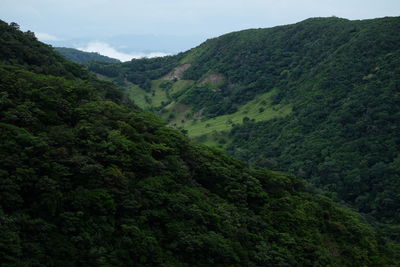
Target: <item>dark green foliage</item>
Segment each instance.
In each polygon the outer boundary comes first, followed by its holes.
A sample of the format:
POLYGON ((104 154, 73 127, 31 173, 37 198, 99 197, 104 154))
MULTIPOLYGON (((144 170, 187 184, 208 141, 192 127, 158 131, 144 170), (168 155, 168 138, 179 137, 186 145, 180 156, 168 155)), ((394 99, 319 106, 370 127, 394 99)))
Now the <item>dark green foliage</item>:
MULTIPOLYGON (((171 96, 173 100, 190 106, 194 112, 199 112, 206 117, 213 117, 237 111, 240 106, 259 95, 273 89, 277 92, 273 97, 272 104, 292 105, 294 111, 285 118, 255 123, 244 117, 242 125, 236 125, 226 146, 229 153, 246 160, 252 164, 290 172, 301 177, 308 178, 333 196, 350 203, 359 210, 372 216, 380 222, 394 226, 386 232, 396 239, 400 238, 397 226, 400 222, 400 178, 398 173, 400 153, 400 101, 399 97, 400 83, 400 36, 398 32, 400 21, 398 17, 358 21, 351 21, 334 17, 309 19, 296 24, 265 29, 256 29, 231 33, 208 41, 175 59, 177 65, 181 57, 191 63, 191 67, 183 73, 184 78, 197 81, 194 85, 171 96), (221 73, 226 81, 217 90, 200 81, 210 73, 221 73)), ((142 74, 139 61, 135 74, 142 74)))
MULTIPOLYGON (((264 170, 252 170, 243 163, 227 156, 221 151, 191 144, 187 138, 177 131, 167 127, 158 118, 130 107, 112 85, 92 79, 70 79, 71 73, 59 76, 46 75, 19 58, 17 66, 0 66, 0 263, 6 266, 279 266, 394 266, 398 260, 392 245, 383 239, 355 213, 334 203, 326 197, 316 195, 307 191, 302 181, 290 175, 264 170)), ((31 40, 33 46, 39 46, 36 41, 31 40)), ((15 32, 16 37, 22 33, 15 32)))
POLYGON ((39 42, 37 40, 33 33, 29 31, 24 33, 20 31, 17 27, 11 27, 6 23, 0 20, 0 64, 8 64, 17 65, 21 67, 38 73, 47 74, 58 76, 66 76, 69 78, 73 78, 77 77, 82 78, 87 78, 88 74, 82 71, 80 66, 68 61, 58 54, 53 52, 53 49, 49 46, 39 42))
MULTIPOLYGON (((309 79, 287 87, 278 101, 289 101, 294 104, 293 112, 289 117, 270 121, 236 126, 231 133, 233 141, 228 149, 232 154, 248 160, 255 164, 286 170, 303 177, 310 177, 315 184, 345 200, 363 212, 371 215, 383 223, 399 224, 400 180, 398 169, 400 150, 400 66, 400 50, 398 46, 400 36, 395 34, 400 26, 400 21, 397 17, 378 20, 364 21, 355 24, 360 26, 356 36, 337 49, 333 55, 309 71, 314 74, 309 79)), ((400 233, 392 230, 388 233, 394 238, 399 239, 400 233)))
POLYGON ((121 62, 117 59, 112 58, 93 52, 87 52, 81 51, 77 49, 61 47, 55 47, 54 50, 61 54, 61 55, 74 62, 80 63, 84 63, 92 61, 95 61, 109 63, 116 63, 121 62))
POLYGON ((112 64, 97 62, 91 62, 87 64, 89 70, 99 74, 114 78, 117 83, 123 83, 126 81, 136 84, 142 87, 143 89, 148 90, 151 88, 151 81, 160 77, 167 74, 171 69, 178 65, 178 62, 182 55, 178 55, 176 56, 168 56, 150 59, 145 58, 141 59, 133 59, 129 62, 127 62, 116 64, 112 64))
MULTIPOLYGON (((197 80, 210 72, 223 74, 227 80, 227 85, 217 92, 213 92, 214 98, 204 98, 207 103, 204 107, 206 112, 210 117, 235 112, 231 107, 246 103, 258 94, 267 92, 275 88, 281 90, 274 103, 277 104, 283 96, 287 94, 286 90, 292 83, 308 79, 313 67, 331 56, 334 51, 357 35, 357 24, 343 19, 332 18, 330 19, 315 19, 307 20, 297 24, 266 29, 257 29, 231 33, 208 41, 196 48, 202 52, 192 60, 192 66, 184 74, 184 78, 197 80), (222 103, 222 109, 220 99, 224 99, 222 103), (217 107, 218 112, 214 112, 217 107)), ((196 105, 199 100, 194 100, 191 104, 196 105)), ((193 98, 188 97, 188 102, 193 98)))

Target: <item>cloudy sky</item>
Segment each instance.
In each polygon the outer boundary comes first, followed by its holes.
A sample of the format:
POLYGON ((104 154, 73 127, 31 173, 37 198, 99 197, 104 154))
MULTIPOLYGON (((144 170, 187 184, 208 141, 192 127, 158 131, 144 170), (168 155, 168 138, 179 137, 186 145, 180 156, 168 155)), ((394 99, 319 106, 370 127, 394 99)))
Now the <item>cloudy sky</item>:
POLYGON ((22 30, 32 30, 40 40, 55 46, 73 47, 88 51, 94 51, 126 61, 133 57, 152 56, 159 56, 167 54, 172 54, 192 48, 209 38, 215 37, 228 32, 251 28, 259 28, 294 23, 310 17, 319 17, 334 16, 352 19, 362 19, 400 15, 400 0, 245 0, 147 0, 143 1, 133 0, 0 0, 0 19, 9 22, 16 22, 20 25, 22 30))

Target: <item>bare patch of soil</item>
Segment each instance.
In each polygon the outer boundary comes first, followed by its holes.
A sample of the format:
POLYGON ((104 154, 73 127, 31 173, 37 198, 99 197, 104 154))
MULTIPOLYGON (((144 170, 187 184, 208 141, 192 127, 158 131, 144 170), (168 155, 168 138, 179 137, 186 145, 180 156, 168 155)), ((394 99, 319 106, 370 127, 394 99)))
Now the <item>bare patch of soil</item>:
POLYGON ((190 63, 186 63, 186 64, 181 65, 175 68, 169 73, 162 78, 162 79, 167 80, 178 80, 182 79, 183 75, 183 74, 191 65, 190 63))

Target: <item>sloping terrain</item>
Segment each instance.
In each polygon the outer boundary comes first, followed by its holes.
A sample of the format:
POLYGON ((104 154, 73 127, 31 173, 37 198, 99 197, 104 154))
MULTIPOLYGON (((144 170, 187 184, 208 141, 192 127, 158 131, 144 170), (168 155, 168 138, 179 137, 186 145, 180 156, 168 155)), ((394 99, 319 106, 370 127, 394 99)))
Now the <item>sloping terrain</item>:
MULTIPOLYGON (((253 165, 286 171, 310 180, 332 196, 350 203, 359 210, 392 227, 386 230, 393 238, 400 239, 399 225, 400 221, 400 185, 399 168, 400 146, 400 66, 400 37, 398 33, 400 18, 392 17, 371 20, 351 21, 332 17, 309 19, 295 24, 265 29, 255 29, 231 33, 212 39, 189 51, 173 57, 102 66, 103 70, 113 69, 120 82, 124 78, 135 85, 135 92, 131 94, 134 101, 137 94, 143 96, 142 107, 158 113, 173 126, 181 128, 197 141, 225 148, 231 154, 248 161, 253 165), (166 74, 189 63, 185 72, 175 79, 163 80, 166 74)), ((93 64, 89 69, 95 71, 100 65, 93 64)))
POLYGON ((32 35, 21 32, 15 27, 0 21, 0 47, 9 49, 0 55, 0 262, 7 266, 125 266, 130 265, 191 266, 390 266, 399 262, 393 246, 354 212, 333 202, 328 198, 310 192, 301 180, 290 175, 266 170, 255 170, 215 149, 193 144, 181 133, 168 127, 153 115, 140 111, 129 103, 118 88, 109 83, 97 80, 80 67, 61 58, 49 47, 36 41, 32 35))
POLYGON ((74 62, 81 63, 83 63, 93 61, 110 63, 114 63, 121 62, 117 59, 111 58, 100 54, 95 52, 86 52, 76 49, 72 48, 60 47, 54 47, 54 50, 66 58, 74 62))

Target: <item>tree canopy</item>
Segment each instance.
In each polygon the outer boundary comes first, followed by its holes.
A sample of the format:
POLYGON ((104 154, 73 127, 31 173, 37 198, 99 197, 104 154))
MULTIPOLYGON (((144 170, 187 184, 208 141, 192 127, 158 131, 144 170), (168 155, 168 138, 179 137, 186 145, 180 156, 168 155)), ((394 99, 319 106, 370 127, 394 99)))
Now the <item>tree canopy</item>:
POLYGON ((98 81, 76 64, 64 60, 49 48, 5 23, 1 22, 0 47, 8 47, 9 54, 0 49, 0 159, 0 263, 9 266, 125 266, 133 265, 184 266, 358 266, 395 265, 399 260, 394 245, 386 240, 358 214, 326 197, 314 193, 302 180, 291 175, 262 169, 256 170, 216 149, 194 144, 183 134, 169 127, 153 115, 139 110, 125 98, 123 92, 110 83, 98 81), (19 44, 10 49, 9 44, 19 44), (30 62, 31 56, 38 60, 30 62))

